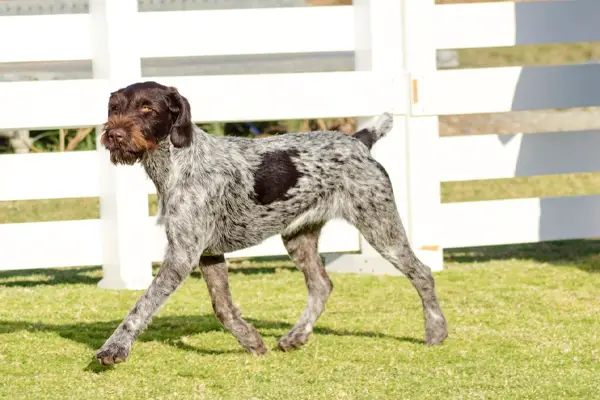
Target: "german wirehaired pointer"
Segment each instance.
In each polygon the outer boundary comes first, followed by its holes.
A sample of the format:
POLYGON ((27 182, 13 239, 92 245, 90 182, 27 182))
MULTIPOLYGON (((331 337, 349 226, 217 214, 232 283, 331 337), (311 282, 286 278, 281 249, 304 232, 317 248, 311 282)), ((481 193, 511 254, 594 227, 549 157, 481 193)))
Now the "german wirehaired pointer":
POLYGON ((329 219, 341 218, 354 225, 377 251, 407 277, 420 295, 424 314, 426 344, 439 345, 447 338, 447 325, 436 296, 434 280, 429 267, 423 264, 412 251, 395 205, 391 184, 385 169, 369 154, 373 144, 391 130, 393 120, 390 114, 382 114, 373 125, 350 135, 332 131, 288 134, 262 139, 211 136, 192 123, 189 103, 176 89, 153 82, 143 82, 130 85, 111 94, 108 104, 108 117, 100 142, 109 150, 112 163, 132 165, 139 160, 156 186, 159 202, 159 222, 165 225, 168 244, 162 265, 149 287, 96 355, 100 364, 109 365, 125 361, 136 337, 166 300, 198 264, 208 289, 216 317, 247 351, 253 354, 263 354, 268 350, 257 330, 242 318, 231 297, 224 254, 258 244, 267 238, 280 233, 290 257, 304 275, 308 291, 307 306, 293 328, 277 342, 281 350, 290 350, 305 344, 334 287, 319 257, 317 246, 320 230, 329 219))

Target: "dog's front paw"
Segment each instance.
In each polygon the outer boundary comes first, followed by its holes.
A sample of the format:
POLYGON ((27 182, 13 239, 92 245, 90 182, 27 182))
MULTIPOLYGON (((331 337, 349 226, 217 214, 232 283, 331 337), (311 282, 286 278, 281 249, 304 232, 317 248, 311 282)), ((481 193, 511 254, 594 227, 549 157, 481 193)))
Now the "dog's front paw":
POLYGON ((122 343, 116 342, 111 343, 107 343, 100 349, 96 352, 96 358, 100 364, 107 366, 117 364, 126 361, 129 355, 130 346, 122 343))
POLYGON ((289 351, 300 348, 308 342, 308 337, 309 335, 301 330, 292 330, 291 332, 284 336, 280 338, 277 344, 280 349, 284 351, 289 351))

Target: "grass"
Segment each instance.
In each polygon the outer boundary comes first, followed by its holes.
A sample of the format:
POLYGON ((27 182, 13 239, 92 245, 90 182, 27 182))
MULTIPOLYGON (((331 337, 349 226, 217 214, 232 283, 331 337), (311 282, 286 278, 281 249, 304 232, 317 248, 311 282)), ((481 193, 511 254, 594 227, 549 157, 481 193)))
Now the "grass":
POLYGON ((591 60, 596 60, 600 59, 600 42, 583 42, 582 43, 531 45, 523 45, 508 47, 504 47, 468 49, 461 49, 457 50, 460 63, 460 68, 479 68, 492 67, 525 66, 554 65, 579 64, 585 63, 591 60))
MULTIPOLYGON (((573 258, 557 245, 547 260, 536 260, 537 252, 523 248, 519 254, 523 259, 502 259, 506 254, 492 250, 458 251, 448 258, 447 269, 436 275, 439 296, 450 325, 450 337, 442 347, 428 348, 422 344, 423 328, 419 298, 405 278, 331 274, 336 289, 307 347, 287 354, 273 349, 263 358, 245 354, 231 335, 222 329, 213 315, 205 286, 198 276, 191 277, 172 297, 135 344, 129 361, 114 368, 102 368, 92 361, 93 352, 106 340, 141 292, 101 290, 95 285, 102 275, 98 268, 0 273, 0 397, 14 399, 108 398, 147 399, 400 399, 559 398, 598 399, 597 382, 600 363, 598 306, 600 279, 598 258, 573 258)), ((246 318, 258 328, 270 348, 289 329, 305 305, 305 290, 302 276, 285 260, 232 263, 231 289, 246 318)))

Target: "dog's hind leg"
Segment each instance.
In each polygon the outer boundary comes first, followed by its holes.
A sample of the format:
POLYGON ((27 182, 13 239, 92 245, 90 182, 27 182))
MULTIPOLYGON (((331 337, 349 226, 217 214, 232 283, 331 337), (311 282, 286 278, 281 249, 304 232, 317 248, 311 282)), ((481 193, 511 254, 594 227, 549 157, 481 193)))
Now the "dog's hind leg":
POLYGON ((221 323, 236 339, 247 351, 253 354, 262 354, 266 353, 267 349, 258 331, 250 324, 243 319, 239 310, 233 303, 230 291, 228 279, 228 271, 226 261, 223 255, 216 256, 202 256, 200 260, 200 268, 209 293, 211 298, 212 306, 216 316, 221 323))
POLYGON ((447 338, 447 324, 436 296, 434 279, 429 267, 421 262, 416 256, 410 246, 409 241, 397 210, 394 204, 392 191, 381 187, 376 191, 371 191, 376 194, 373 198, 355 197, 356 204, 348 209, 345 218, 357 228, 371 246, 376 250, 397 269, 405 275, 417 291, 422 301, 425 323, 425 335, 426 343, 430 345, 440 344, 447 338))
POLYGON ((318 252, 318 242, 321 226, 306 228, 292 235, 281 235, 286 249, 299 270, 303 273, 308 291, 308 298, 306 307, 291 331, 278 340, 278 346, 285 351, 300 347, 305 344, 317 320, 324 310, 325 304, 334 287, 323 265, 318 252))

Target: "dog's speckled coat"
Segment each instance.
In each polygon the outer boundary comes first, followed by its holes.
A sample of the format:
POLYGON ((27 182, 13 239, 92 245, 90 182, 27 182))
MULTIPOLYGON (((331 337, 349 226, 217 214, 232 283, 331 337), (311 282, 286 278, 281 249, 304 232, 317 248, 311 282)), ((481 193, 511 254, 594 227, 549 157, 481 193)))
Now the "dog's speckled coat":
POLYGON ((156 186, 159 200, 159 222, 164 224, 168 241, 164 262, 150 286, 96 355, 100 363, 107 365, 126 361, 134 339, 198 263, 209 291, 216 316, 246 350, 254 354, 264 354, 266 348, 257 330, 241 318, 239 310, 233 305, 229 289, 226 263, 223 254, 258 244, 267 238, 280 233, 291 258, 304 275, 308 291, 308 300, 306 308, 291 331, 279 340, 279 348, 288 350, 305 344, 333 288, 317 251, 319 232, 329 219, 342 218, 354 225, 377 251, 408 277, 422 299, 425 320, 426 344, 441 344, 447 336, 447 326, 435 293, 434 281, 430 269, 416 257, 411 249, 394 202, 392 186, 385 170, 370 154, 371 145, 392 129, 392 116, 386 113, 379 117, 373 126, 363 129, 351 136, 338 132, 292 133, 264 139, 253 139, 211 136, 192 123, 189 103, 177 90, 154 82, 144 82, 131 85, 112 94, 109 103, 109 113, 101 143, 110 151, 112 163, 133 164, 139 160, 156 186))

